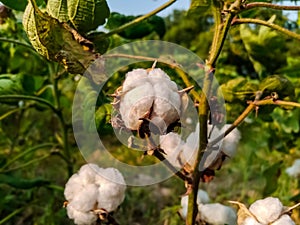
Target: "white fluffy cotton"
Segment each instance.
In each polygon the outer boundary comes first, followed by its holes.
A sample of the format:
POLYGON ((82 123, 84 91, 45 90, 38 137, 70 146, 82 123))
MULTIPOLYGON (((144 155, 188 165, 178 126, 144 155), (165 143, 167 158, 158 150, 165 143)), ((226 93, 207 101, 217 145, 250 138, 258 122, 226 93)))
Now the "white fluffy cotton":
POLYGON ((75 224, 82 225, 89 225, 94 224, 97 219, 97 215, 93 214, 93 210, 102 208, 109 212, 116 210, 119 205, 123 202, 125 195, 125 191, 126 187, 124 179, 121 173, 117 169, 111 168, 103 169, 94 164, 86 164, 80 168, 77 174, 72 175, 66 184, 64 193, 65 197, 68 202, 67 209, 67 213, 70 219, 73 219, 75 224))
POLYGON ((160 127, 162 131, 172 123, 178 120, 180 115, 181 101, 181 97, 178 91, 177 85, 173 82, 165 72, 158 68, 149 70, 143 69, 136 69, 126 74, 126 78, 123 84, 119 107, 118 109, 126 127, 132 130, 137 130, 141 123, 140 118, 146 118, 150 119, 157 117, 161 118, 165 123, 163 127, 160 127), (153 107, 151 115, 146 115, 149 114, 153 105, 153 107))
POLYGON ((259 222, 263 224, 268 224, 277 220, 280 216, 283 210, 283 206, 281 202, 278 198, 271 197, 267 197, 267 198, 255 201, 249 208, 249 211, 254 214, 258 221, 259 222))
MULTIPOLYGON (((202 204, 206 204, 210 202, 210 199, 206 191, 205 191, 201 189, 198 190, 197 199, 197 205, 202 204)), ((181 205, 182 207, 181 214, 183 218, 186 218, 188 209, 188 196, 186 195, 181 198, 181 205)))
POLYGON ((300 173, 300 159, 296 159, 291 167, 288 167, 286 170, 286 172, 289 176, 294 177, 299 177, 300 173))
POLYGON ((272 223, 271 225, 296 225, 289 215, 282 215, 279 219, 272 223))
POLYGON ((248 217, 242 222, 243 223, 238 225, 263 225, 257 221, 257 220, 252 217, 248 217))
POLYGON ((201 220, 202 220, 212 225, 222 225, 226 224, 235 225, 236 223, 237 217, 236 213, 231 207, 223 205, 219 203, 213 203, 209 204, 202 204, 198 205, 198 208, 201 220))

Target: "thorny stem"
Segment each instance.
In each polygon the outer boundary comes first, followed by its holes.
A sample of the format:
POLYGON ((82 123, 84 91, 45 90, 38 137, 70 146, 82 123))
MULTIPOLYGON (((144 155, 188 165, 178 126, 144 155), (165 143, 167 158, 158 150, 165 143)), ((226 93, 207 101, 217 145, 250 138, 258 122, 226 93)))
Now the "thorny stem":
POLYGON ((237 18, 232 21, 232 25, 245 24, 249 23, 254 24, 256 24, 266 26, 273 29, 278 31, 293 38, 300 40, 300 34, 295 33, 276 24, 266 21, 258 19, 247 18, 243 18, 237 19, 237 18))
POLYGON ((278 5, 270 3, 262 2, 254 2, 252 3, 246 4, 243 6, 243 10, 254 9, 252 8, 262 7, 269 8, 277 10, 300 10, 300 6, 292 6, 278 5))
POLYGON ((120 33, 121 32, 132 26, 133 26, 154 15, 158 13, 171 5, 177 1, 175 0, 170 0, 156 9, 142 16, 137 18, 132 21, 121 26, 107 33, 108 34, 104 35, 108 37, 114 34, 120 33))

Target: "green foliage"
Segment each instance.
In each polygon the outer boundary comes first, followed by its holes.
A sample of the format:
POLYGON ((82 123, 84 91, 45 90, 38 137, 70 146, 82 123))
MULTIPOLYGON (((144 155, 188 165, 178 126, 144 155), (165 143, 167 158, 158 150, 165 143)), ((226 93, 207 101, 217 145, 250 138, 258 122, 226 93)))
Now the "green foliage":
MULTIPOLYGON (((131 39, 135 39, 142 38, 154 32, 161 38, 163 37, 166 31, 165 28, 165 23, 163 19, 161 17, 154 15, 147 19, 119 33, 120 36, 124 38, 131 39)), ((110 30, 116 29, 117 28, 127 23, 132 21, 138 17, 139 16, 126 16, 116 12, 112 12, 105 27, 110 30)))

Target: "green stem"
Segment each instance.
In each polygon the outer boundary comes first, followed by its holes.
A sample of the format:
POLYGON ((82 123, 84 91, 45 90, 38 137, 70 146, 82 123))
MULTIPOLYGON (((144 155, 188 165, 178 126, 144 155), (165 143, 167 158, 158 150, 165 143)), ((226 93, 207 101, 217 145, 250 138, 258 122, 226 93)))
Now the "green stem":
POLYGON ((243 8, 243 10, 247 10, 259 7, 272 8, 270 9, 281 10, 300 10, 300 6, 292 6, 278 5, 270 3, 262 2, 252 2, 254 3, 245 4, 243 8))
POLYGON ((278 31, 286 35, 296 39, 300 40, 300 34, 297 34, 293 32, 278 25, 262 20, 258 19, 246 18, 242 18, 238 19, 235 19, 232 21, 232 25, 245 24, 249 23, 254 24, 266 26, 273 29, 278 31))
POLYGON ((36 52, 34 48, 32 46, 25 43, 21 42, 17 40, 9 39, 1 37, 0 36, 0 41, 5 42, 7 42, 23 46, 32 50, 36 52))
POLYGON ((14 216, 19 213, 23 211, 24 209, 25 208, 20 208, 18 209, 17 209, 4 218, 0 221, 0 225, 4 224, 14 216))
POLYGON ((15 157, 9 161, 3 166, 1 170, 5 169, 6 168, 13 163, 19 159, 32 152, 36 150, 44 148, 51 147, 55 146, 57 144, 51 143, 43 143, 45 144, 41 144, 28 149, 24 151, 20 154, 15 157))
POLYGON ((31 165, 32 164, 36 163, 45 159, 51 156, 53 154, 49 153, 51 154, 48 154, 44 156, 28 161, 28 162, 16 167, 1 171, 1 173, 5 173, 21 169, 31 165))
POLYGON ((25 109, 28 107, 22 107, 20 108, 16 108, 12 110, 7 112, 4 114, 0 116, 0 121, 4 119, 12 114, 25 109))
POLYGON ((170 0, 156 9, 142 16, 137 18, 132 21, 121 26, 111 31, 104 36, 106 36, 108 37, 114 34, 120 33, 121 32, 132 26, 133 26, 150 17, 158 13, 171 5, 177 1, 175 0, 170 0))
POLYGON ((58 111, 52 103, 44 99, 38 97, 25 95, 1 95, 0 98, 0 103, 1 101, 14 100, 30 100, 38 102, 49 107, 53 112, 57 114, 58 112, 58 111))

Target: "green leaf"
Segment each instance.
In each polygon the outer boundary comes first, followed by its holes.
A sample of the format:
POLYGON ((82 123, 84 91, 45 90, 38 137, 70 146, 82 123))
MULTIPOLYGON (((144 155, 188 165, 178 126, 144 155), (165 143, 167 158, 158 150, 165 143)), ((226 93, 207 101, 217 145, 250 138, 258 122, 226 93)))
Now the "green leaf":
POLYGON ((101 53, 99 54, 104 54, 107 50, 110 44, 110 39, 106 37, 104 32, 94 32, 90 34, 86 37, 91 41, 92 41, 95 47, 96 52, 101 53))
POLYGON ((69 19, 70 21, 77 30, 81 33, 81 32, 85 33, 89 31, 94 30, 100 25, 104 24, 106 19, 109 17, 110 13, 109 7, 108 6, 106 0, 68 0, 67 3, 69 19))
MULTIPOLYGON (((126 29, 126 30, 119 33, 120 36, 129 39, 135 39, 142 38, 152 33, 152 32, 156 32, 160 37, 163 37, 165 33, 166 29, 165 28, 165 23, 163 19, 160 17, 155 15, 137 24, 126 29)), ((117 28, 137 18, 139 16, 126 16, 120 13, 112 12, 105 27, 110 30, 116 29, 117 28)))
POLYGON ((20 79, 20 75, 8 74, 4 74, 0 75, 0 95, 18 94, 23 93, 24 91, 21 84, 20 79))
POLYGON ((295 92, 294 86, 285 76, 275 75, 271 75, 262 80, 259 86, 259 91, 260 89, 263 93, 263 97, 269 96, 272 92, 276 92, 279 96, 280 99, 282 99, 289 96, 289 97, 293 97, 295 92))
POLYGON ((211 6, 211 0, 191 0, 190 9, 189 7, 188 14, 196 14, 200 16, 202 14, 207 12, 211 6))
POLYGON ((65 22, 69 21, 68 11, 67 4, 67 0, 48 0, 47 5, 47 11, 51 17, 58 19, 61 22, 65 22))
POLYGON ((25 179, 11 175, 7 174, 0 174, 0 183, 3 183, 15 188, 22 189, 30 189, 36 187, 44 186, 50 184, 50 182, 49 181, 42 178, 29 179, 25 179))
POLYGON ((278 179, 279 177, 281 172, 281 168, 283 161, 280 161, 272 165, 263 171, 263 178, 264 176, 266 180, 266 184, 263 190, 263 196, 268 196, 273 193, 277 189, 278 185, 278 179))

